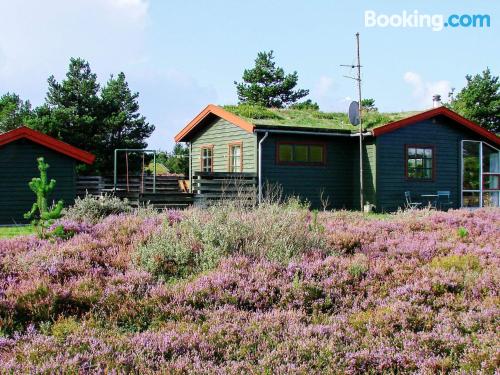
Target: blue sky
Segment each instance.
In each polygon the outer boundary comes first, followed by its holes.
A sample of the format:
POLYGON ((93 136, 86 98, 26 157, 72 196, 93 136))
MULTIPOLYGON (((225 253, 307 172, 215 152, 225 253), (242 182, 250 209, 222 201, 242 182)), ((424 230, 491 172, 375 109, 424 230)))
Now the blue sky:
POLYGON ((323 110, 344 111, 350 99, 356 96, 354 82, 342 76, 352 72, 338 65, 353 63, 355 56, 355 32, 361 33, 361 56, 363 68, 363 97, 374 97, 381 111, 417 110, 431 107, 431 95, 438 92, 445 96, 452 86, 458 90, 464 86, 466 74, 481 72, 488 65, 498 76, 500 65, 499 31, 500 7, 499 2, 482 0, 454 1, 373 1, 295 0, 282 1, 120 0, 22 0, 16 1, 0 0, 0 93, 13 91, 37 105, 42 103, 47 89, 46 79, 51 74, 62 80, 71 56, 79 56, 88 60, 102 83, 113 73, 124 72, 133 90, 140 93, 141 112, 158 128, 150 139, 150 148, 169 149, 173 144, 173 136, 208 103, 223 104, 236 103, 237 99, 233 81, 240 80, 243 69, 251 66, 258 51, 274 49, 277 63, 289 71, 299 71, 299 87, 310 89, 310 98, 318 102, 323 110), (439 32, 424 28, 365 28, 363 13, 367 10, 390 15, 417 10, 421 14, 489 14, 492 20, 490 28, 447 28, 439 32))

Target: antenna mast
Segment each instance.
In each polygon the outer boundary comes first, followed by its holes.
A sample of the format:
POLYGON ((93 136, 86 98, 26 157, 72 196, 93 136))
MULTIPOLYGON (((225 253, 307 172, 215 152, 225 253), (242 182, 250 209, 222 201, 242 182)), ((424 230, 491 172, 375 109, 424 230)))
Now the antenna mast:
POLYGON ((357 59, 357 65, 340 65, 344 67, 349 67, 352 69, 357 68, 357 73, 356 77, 343 76, 357 81, 358 89, 358 101, 359 123, 359 166, 360 174, 359 178, 360 184, 360 210, 364 212, 364 197, 363 166, 363 137, 362 114, 362 107, 361 103, 362 99, 361 92, 361 72, 360 53, 360 49, 359 32, 356 33, 357 59))
POLYGON ((363 137, 362 114, 362 106, 361 102, 362 98, 361 93, 361 74, 360 53, 360 49, 359 32, 356 33, 357 53, 357 72, 358 94, 359 116, 359 148, 360 170, 360 209, 363 213, 364 209, 364 200, 363 165, 363 137))

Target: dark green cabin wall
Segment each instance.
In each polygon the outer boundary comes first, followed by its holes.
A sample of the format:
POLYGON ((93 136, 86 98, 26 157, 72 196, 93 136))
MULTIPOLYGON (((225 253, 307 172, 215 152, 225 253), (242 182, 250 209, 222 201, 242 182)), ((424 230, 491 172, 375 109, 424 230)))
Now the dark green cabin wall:
MULTIPOLYGON (((376 150, 375 139, 372 137, 368 137, 363 139, 363 160, 364 204, 368 203, 376 205, 376 150)), ((353 196, 352 209, 360 209, 359 178, 359 138, 354 137, 352 165, 353 171, 353 196)))
POLYGON ((74 203, 75 191, 75 160, 64 155, 27 140, 22 139, 0 147, 0 224, 10 224, 27 222, 23 217, 24 213, 30 210, 36 197, 27 184, 34 177, 39 177, 39 172, 37 166, 37 157, 43 156, 50 166, 48 170, 48 177, 56 180, 56 186, 50 198, 50 202, 64 199, 65 206, 74 203))
MULTIPOLYGON (((324 136, 314 137, 294 136, 269 133, 268 138, 263 142, 262 167, 263 186, 266 182, 282 186, 284 196, 298 196, 302 199, 307 199, 313 208, 322 208, 320 197, 321 190, 325 191, 323 195, 330 198, 330 208, 351 208, 352 204, 353 183, 352 168, 352 154, 354 147, 353 139, 346 137, 328 137, 324 136), (281 165, 276 163, 276 141, 296 141, 305 142, 308 140, 326 143, 327 151, 326 166, 281 165)), ((264 134, 260 133, 258 139, 262 138, 264 134)))
POLYGON ((461 140, 477 140, 481 139, 476 134, 450 120, 445 117, 439 117, 408 126, 389 133, 384 134, 376 138, 377 154, 377 211, 394 211, 405 205, 404 192, 411 191, 413 201, 423 201, 421 194, 434 194, 439 190, 449 190, 451 194, 451 199, 457 209, 460 205, 460 186, 461 182, 460 149, 461 140), (407 144, 431 145, 435 147, 435 181, 413 181, 405 179, 405 165, 406 161, 405 148, 407 144))

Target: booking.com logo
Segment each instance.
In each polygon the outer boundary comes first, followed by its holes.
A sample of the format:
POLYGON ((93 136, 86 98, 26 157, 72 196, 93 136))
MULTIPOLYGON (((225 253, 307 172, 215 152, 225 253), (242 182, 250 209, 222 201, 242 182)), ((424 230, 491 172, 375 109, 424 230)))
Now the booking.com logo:
POLYGON ((420 14, 416 9, 412 12, 403 11, 401 14, 378 14, 372 10, 366 10, 364 14, 365 27, 375 27, 414 28, 430 28, 434 31, 441 31, 445 28, 479 28, 490 27, 491 20, 489 14, 464 14, 460 15, 456 14, 452 14, 446 17, 441 14, 420 14))

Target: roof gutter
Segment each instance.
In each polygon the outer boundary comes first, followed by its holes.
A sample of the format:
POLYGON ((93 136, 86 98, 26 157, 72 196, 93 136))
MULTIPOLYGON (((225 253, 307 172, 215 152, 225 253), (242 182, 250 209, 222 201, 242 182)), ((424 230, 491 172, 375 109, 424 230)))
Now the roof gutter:
MULTIPOLYGON (((257 132, 264 133, 286 134, 307 135, 313 135, 317 136, 320 135, 324 136, 345 137, 359 137, 359 133, 336 133, 324 132, 302 131, 286 130, 264 129, 255 129, 254 132, 259 133, 257 132)), ((363 137, 369 136, 373 136, 373 131, 368 131, 363 133, 363 137)))

